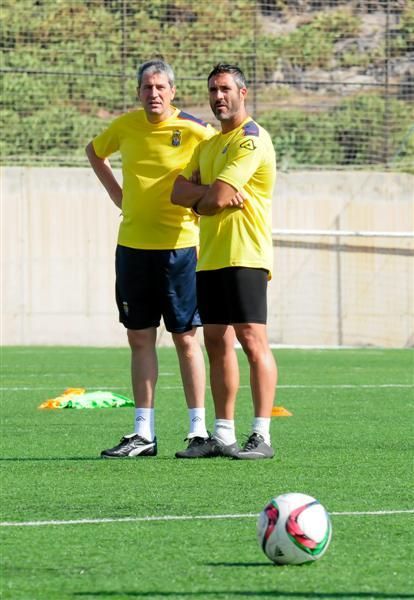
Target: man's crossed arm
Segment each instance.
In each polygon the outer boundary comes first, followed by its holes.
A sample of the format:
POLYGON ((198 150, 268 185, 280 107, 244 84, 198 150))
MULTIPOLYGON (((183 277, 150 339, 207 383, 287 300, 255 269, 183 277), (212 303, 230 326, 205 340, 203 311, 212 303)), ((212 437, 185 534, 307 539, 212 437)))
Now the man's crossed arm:
POLYGON ((191 208, 197 213, 201 215, 213 215, 221 211, 226 208, 243 208, 245 199, 242 194, 229 184, 217 178, 211 186, 200 184, 198 172, 194 172, 190 180, 188 180, 181 175, 178 176, 173 187, 171 202, 187 208, 191 208))

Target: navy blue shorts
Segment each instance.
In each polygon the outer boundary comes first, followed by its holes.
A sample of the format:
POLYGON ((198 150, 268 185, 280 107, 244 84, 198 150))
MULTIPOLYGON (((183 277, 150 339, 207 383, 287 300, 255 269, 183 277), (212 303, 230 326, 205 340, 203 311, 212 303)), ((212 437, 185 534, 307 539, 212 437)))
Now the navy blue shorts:
POLYGON ((167 330, 174 333, 183 333, 201 324, 197 308, 195 271, 197 259, 196 249, 192 247, 174 250, 149 250, 135 249, 118 245, 116 249, 116 299, 119 312, 119 318, 126 328, 136 330, 159 326, 162 316, 167 330))
POLYGON ((267 318, 267 299, 268 271, 260 268, 238 267, 230 267, 221 269, 197 272, 197 287, 198 303, 202 324, 223 324, 228 325, 238 323, 253 323, 266 324, 267 318))

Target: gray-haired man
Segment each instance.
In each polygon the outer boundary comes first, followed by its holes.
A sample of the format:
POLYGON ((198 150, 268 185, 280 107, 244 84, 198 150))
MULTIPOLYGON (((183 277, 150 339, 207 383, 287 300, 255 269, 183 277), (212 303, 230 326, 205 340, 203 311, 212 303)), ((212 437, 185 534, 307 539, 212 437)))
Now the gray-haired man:
MULTIPOLYGON (((171 332, 177 352, 190 421, 188 448, 201 443, 207 436, 204 407, 205 381, 205 369, 202 351, 196 336, 196 329, 200 324, 196 303, 195 280, 196 248, 198 244, 198 220, 190 209, 172 206, 170 197, 174 180, 189 160, 197 144, 215 133, 213 128, 192 116, 179 110, 172 105, 175 93, 173 69, 162 60, 150 60, 138 68, 138 97, 144 108, 127 113, 116 119, 99 135, 88 144, 86 152, 92 167, 114 204, 122 210, 116 253, 116 297, 120 320, 126 328, 131 352, 131 370, 135 407, 135 422, 134 433, 124 436, 119 444, 101 453, 102 457, 109 458, 155 456, 157 451, 154 422, 154 401, 158 370, 156 347, 157 330, 162 316, 167 330, 171 332), (123 182, 121 187, 114 177, 108 157, 118 150, 121 154, 123 182)), ((177 453, 177 457, 187 457, 187 449, 177 453)))

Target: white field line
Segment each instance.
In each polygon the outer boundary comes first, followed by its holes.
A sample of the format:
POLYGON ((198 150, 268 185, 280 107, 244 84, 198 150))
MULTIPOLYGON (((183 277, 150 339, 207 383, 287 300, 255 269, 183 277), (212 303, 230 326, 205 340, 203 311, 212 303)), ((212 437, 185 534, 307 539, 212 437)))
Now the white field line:
MULTIPOLYGON (((61 372, 59 373, 45 373, 41 374, 35 373, 30 373, 25 375, 25 379, 30 379, 32 378, 41 379, 54 378, 52 379, 61 378, 73 377, 73 373, 65 373, 61 372)), ((179 372, 160 372, 157 377, 170 377, 179 376, 179 372)), ((111 373, 115 372, 125 372, 125 369, 111 369, 111 373)), ((3 365, 4 372, 8 367, 3 365)), ((89 371, 95 373, 97 371, 89 371)))
MULTIPOLYGON (((278 389, 368 389, 391 388, 414 388, 414 384, 400 384, 397 383, 393 384, 317 384, 313 385, 303 384, 282 384, 278 385, 278 389)), ((0 391, 25 391, 50 390, 52 386, 13 386, 15 387, 0 386, 0 391)), ((99 386, 87 386, 87 390, 128 390, 131 388, 124 386, 111 386, 101 385, 99 386)), ((156 389, 163 390, 174 390, 182 389, 181 385, 172 386, 164 385, 158 385, 156 389)), ((239 388, 249 388, 249 385, 240 385, 239 388)))
MULTIPOLYGON (((174 515, 135 517, 106 518, 94 519, 58 520, 38 521, 16 522, 0 522, 0 527, 29 527, 71 525, 135 522, 186 521, 197 520, 216 520, 257 518, 259 514, 253 513, 247 513, 243 514, 202 515, 174 515)), ((404 510, 365 511, 330 512, 330 516, 379 516, 409 514, 414 513, 414 509, 408 509, 404 510)))

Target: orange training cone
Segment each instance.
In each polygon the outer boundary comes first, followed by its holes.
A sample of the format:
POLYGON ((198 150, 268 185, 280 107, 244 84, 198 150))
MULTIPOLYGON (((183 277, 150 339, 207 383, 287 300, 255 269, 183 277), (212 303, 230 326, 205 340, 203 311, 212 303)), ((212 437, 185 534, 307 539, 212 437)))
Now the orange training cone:
POLYGON ((294 415, 282 406, 273 406, 272 411, 272 416, 277 417, 283 417, 292 416, 294 415))

